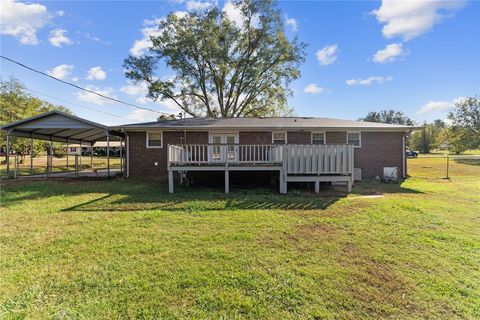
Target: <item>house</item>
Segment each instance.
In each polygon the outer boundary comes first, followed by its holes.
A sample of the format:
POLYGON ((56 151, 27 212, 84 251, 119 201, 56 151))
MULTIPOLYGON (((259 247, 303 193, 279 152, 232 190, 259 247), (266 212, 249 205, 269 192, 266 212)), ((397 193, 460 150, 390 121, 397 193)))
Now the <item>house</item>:
MULTIPOLYGON (((381 177, 386 171, 404 178, 407 172, 405 153, 405 138, 415 127, 409 126, 324 118, 302 117, 238 118, 190 118, 123 125, 109 127, 54 110, 49 112, 2 126, 6 133, 8 151, 10 136, 14 136, 60 142, 92 146, 101 141, 110 149, 114 141, 125 146, 125 161, 121 161, 121 170, 127 178, 169 181, 169 192, 174 192, 174 179, 182 180, 193 174, 206 174, 210 172, 220 172, 224 177, 225 193, 229 192, 230 173, 264 172, 277 178, 280 193, 287 193, 288 182, 312 182, 317 193, 321 182, 345 184, 349 191, 355 179, 381 177)), ((110 176, 109 155, 107 151, 107 168, 110 176)), ((10 167, 7 161, 7 174, 10 167)))
MULTIPOLYGON (((69 144, 66 149, 69 155, 83 155, 85 154, 90 155, 92 147, 94 154, 106 155, 107 143, 104 141, 96 141, 94 145, 90 147, 78 144, 69 144)), ((111 141, 108 146, 111 154, 120 155, 120 141, 111 141)))
POLYGON ((349 191, 354 180, 354 173, 368 179, 384 175, 384 167, 393 168, 400 177, 406 177, 405 137, 414 127, 408 126, 324 118, 302 117, 271 117, 269 118, 191 118, 115 126, 114 130, 125 133, 127 142, 126 157, 126 175, 131 178, 169 180, 169 191, 173 192, 174 173, 183 178, 190 173, 195 172, 221 171, 225 173, 225 192, 228 192, 229 172, 238 171, 269 171, 279 176, 280 193, 287 193, 287 182, 314 182, 317 192, 320 182, 344 182, 349 191))

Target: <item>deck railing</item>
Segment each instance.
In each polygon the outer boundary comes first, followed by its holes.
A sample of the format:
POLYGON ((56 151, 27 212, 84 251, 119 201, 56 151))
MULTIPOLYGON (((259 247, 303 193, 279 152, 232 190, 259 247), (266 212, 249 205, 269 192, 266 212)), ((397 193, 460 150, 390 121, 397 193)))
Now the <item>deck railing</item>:
POLYGON ((198 165, 224 165, 228 164, 249 165, 276 165, 283 166, 284 170, 289 174, 352 174, 353 170, 354 152, 353 145, 341 144, 317 145, 298 145, 294 144, 280 145, 250 145, 228 144, 184 144, 180 145, 168 145, 168 161, 169 165, 177 166, 198 165))

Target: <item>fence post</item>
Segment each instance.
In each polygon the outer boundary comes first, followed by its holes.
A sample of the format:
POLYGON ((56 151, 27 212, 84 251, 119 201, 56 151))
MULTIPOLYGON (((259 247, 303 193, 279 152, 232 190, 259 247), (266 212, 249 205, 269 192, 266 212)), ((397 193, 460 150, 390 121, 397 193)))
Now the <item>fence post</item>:
POLYGON ((446 161, 447 159, 446 164, 446 179, 449 179, 449 157, 447 154, 446 159, 447 157, 446 161))

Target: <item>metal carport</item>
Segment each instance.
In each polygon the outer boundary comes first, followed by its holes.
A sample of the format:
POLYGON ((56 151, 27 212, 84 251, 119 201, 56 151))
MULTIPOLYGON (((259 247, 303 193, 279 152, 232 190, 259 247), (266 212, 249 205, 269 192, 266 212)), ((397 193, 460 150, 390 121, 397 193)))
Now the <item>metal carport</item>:
MULTIPOLYGON (((50 141, 50 157, 52 154, 52 142, 73 143, 91 147, 97 141, 107 141, 107 155, 108 177, 110 174, 110 153, 109 142, 113 140, 122 142, 124 135, 122 132, 112 130, 107 126, 56 110, 53 110, 48 112, 4 125, 0 128, 6 131, 6 154, 7 176, 9 176, 10 170, 10 136, 30 138, 32 147, 33 139, 50 141)), ((30 153, 31 165, 33 160, 33 148, 31 147, 30 153)))

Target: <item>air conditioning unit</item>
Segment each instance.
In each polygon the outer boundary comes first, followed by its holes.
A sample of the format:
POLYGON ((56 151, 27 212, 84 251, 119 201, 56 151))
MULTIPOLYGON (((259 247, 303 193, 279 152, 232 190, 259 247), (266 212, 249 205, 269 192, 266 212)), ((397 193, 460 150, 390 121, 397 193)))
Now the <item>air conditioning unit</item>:
POLYGON ((383 167, 383 180, 386 181, 397 181, 398 179, 398 167, 383 167))

